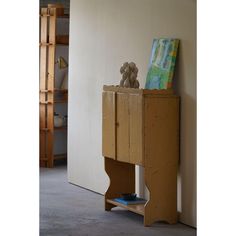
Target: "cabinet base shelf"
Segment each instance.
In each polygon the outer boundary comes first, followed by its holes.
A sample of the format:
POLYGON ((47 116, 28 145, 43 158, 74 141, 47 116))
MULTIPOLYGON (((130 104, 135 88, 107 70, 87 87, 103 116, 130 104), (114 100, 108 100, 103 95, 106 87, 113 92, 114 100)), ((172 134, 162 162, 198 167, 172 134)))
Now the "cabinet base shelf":
POLYGON ((129 205, 125 205, 121 203, 115 201, 111 199, 108 199, 105 201, 116 206, 121 207, 133 212, 141 215, 144 216, 144 207, 145 203, 141 204, 129 205))

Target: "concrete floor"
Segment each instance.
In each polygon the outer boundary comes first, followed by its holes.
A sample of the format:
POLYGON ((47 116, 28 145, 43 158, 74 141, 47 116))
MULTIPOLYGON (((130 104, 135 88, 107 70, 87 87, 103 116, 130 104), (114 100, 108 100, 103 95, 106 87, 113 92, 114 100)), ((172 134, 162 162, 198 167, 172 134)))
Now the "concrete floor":
POLYGON ((104 207, 103 196, 71 184, 67 183, 66 166, 58 166, 52 169, 41 168, 40 173, 40 235, 61 236, 114 236, 118 235, 131 236, 147 235, 148 236, 156 235, 163 236, 196 236, 196 230, 181 224, 171 225, 164 223, 156 223, 149 227, 143 227, 143 217, 136 214, 117 207, 110 212, 104 211, 104 207))

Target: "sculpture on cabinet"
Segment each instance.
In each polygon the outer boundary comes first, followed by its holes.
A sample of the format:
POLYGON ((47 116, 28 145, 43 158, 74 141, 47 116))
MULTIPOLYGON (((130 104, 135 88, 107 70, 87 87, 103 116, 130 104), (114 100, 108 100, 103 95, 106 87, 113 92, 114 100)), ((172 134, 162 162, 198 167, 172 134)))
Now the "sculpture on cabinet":
POLYGON ((133 62, 127 63, 129 62, 125 62, 121 67, 120 70, 121 75, 122 73, 122 79, 120 81, 120 87, 135 88, 139 88, 139 81, 137 80, 138 68, 137 68, 135 63, 133 62))

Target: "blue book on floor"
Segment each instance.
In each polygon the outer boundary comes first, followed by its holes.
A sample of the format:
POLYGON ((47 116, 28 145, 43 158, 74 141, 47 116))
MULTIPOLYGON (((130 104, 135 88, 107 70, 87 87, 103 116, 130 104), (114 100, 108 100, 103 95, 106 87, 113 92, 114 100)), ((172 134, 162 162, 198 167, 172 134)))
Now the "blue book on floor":
POLYGON ((125 205, 139 204, 146 203, 147 201, 147 200, 140 198, 136 197, 136 199, 134 200, 125 200, 122 198, 115 198, 114 201, 121 203, 125 205))

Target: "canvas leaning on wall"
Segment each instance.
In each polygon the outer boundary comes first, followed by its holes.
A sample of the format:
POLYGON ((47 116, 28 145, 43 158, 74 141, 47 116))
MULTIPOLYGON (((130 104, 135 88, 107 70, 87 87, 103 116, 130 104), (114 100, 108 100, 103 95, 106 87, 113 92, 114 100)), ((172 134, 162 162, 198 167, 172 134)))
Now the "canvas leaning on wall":
POLYGON ((145 88, 148 89, 164 89, 171 88, 175 65, 179 41, 178 39, 166 39, 162 38, 160 39, 154 39, 153 42, 150 61, 149 63, 148 74, 147 73, 145 88))

